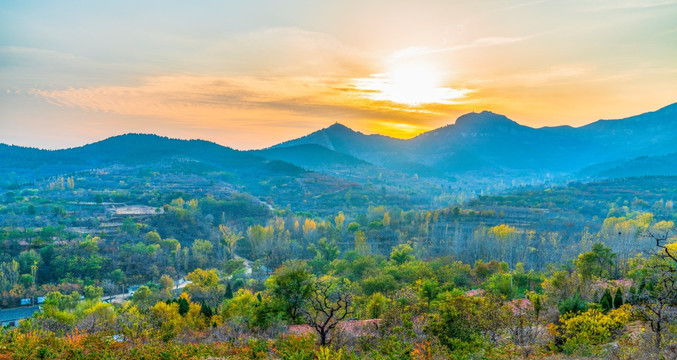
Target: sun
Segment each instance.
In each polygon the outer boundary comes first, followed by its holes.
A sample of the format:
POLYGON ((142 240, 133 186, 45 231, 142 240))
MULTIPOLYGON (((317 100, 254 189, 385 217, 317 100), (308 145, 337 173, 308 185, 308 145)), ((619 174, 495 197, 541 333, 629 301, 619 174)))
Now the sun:
POLYGON ((358 89, 363 91, 368 98, 377 101, 387 101, 415 107, 427 104, 452 104, 467 94, 470 90, 442 87, 443 78, 442 73, 432 65, 417 63, 408 63, 395 66, 386 73, 372 75, 368 78, 355 79, 354 86, 358 89))

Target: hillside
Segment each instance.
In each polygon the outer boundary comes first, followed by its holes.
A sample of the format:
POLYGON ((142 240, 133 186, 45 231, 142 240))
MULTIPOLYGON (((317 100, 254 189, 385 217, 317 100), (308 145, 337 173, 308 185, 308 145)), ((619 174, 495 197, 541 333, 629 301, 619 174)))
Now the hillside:
POLYGON ((302 144, 291 146, 265 149, 250 152, 250 153, 264 158, 284 161, 308 169, 323 169, 337 167, 371 165, 367 162, 356 158, 350 155, 332 150, 321 145, 313 144, 302 144))

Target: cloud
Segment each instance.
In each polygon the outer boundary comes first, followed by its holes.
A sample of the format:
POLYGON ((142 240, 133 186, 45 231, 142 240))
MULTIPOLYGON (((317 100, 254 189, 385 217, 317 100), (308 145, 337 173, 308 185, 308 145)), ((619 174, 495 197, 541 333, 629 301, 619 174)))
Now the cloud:
POLYGON ((497 46, 521 42, 537 37, 539 34, 517 37, 487 37, 479 38, 470 43, 438 48, 414 47, 409 47, 398 51, 392 54, 389 58, 392 61, 397 61, 410 58, 419 57, 441 53, 458 51, 467 49, 488 47, 497 46))
POLYGON ((677 5, 677 0, 610 0, 612 1, 606 0, 602 1, 597 1, 591 2, 592 6, 586 9, 591 12, 619 10, 628 10, 649 9, 653 8, 673 6, 677 5))
MULTIPOLYGON (((219 76, 192 74, 178 74, 143 78, 139 85, 119 86, 94 86, 53 90, 45 89, 33 89, 29 93, 55 106, 92 112, 152 119, 162 118, 176 126, 183 126, 195 129, 252 129, 258 127, 290 127, 302 129, 316 129, 318 125, 338 121, 347 121, 363 128, 376 119, 383 122, 421 124, 422 128, 428 128, 425 124, 448 115, 448 110, 455 106, 456 102, 417 105, 413 106, 379 98, 370 98, 367 90, 357 88, 347 79, 301 76, 219 76)), ((453 93, 454 100, 466 94, 468 90, 462 90, 463 94, 453 93)), ((400 126, 397 130, 399 134, 405 134, 400 126)), ((445 89, 445 95, 453 89, 445 89)))

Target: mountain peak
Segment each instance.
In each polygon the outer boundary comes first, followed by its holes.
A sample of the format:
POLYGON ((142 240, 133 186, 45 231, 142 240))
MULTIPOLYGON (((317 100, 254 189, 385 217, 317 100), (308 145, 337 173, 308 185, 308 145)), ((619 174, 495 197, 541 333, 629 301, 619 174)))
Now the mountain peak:
POLYGON ((505 116, 488 111, 483 111, 480 113, 473 112, 461 116, 455 121, 455 126, 464 128, 469 127, 502 126, 507 126, 518 125, 517 123, 511 120, 505 116))
POLYGON ((328 127, 323 130, 333 132, 350 133, 355 133, 355 131, 348 127, 338 122, 335 122, 335 123, 328 127))

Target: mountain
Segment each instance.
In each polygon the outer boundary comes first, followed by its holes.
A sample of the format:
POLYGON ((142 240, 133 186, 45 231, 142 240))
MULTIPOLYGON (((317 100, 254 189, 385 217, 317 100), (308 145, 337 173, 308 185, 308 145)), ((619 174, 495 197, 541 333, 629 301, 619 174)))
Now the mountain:
POLYGON ((444 177, 470 173, 485 177, 506 175, 510 176, 543 177, 554 175, 571 176, 580 170, 596 164, 632 159, 642 156, 657 156, 677 151, 677 103, 652 112, 617 120, 600 120, 579 128, 565 126, 534 128, 522 125, 502 115, 486 111, 466 114, 460 117, 452 124, 419 135, 409 140, 401 140, 379 135, 366 135, 352 130, 340 124, 336 124, 303 137, 276 145, 272 148, 281 148, 303 144, 316 144, 394 170, 403 171, 415 169, 420 170, 426 175, 444 177))
POLYGON ((172 139, 155 135, 141 134, 127 134, 109 138, 101 141, 79 147, 59 150, 45 150, 0 144, 0 169, 24 169, 31 170, 44 176, 51 176, 63 173, 119 164, 130 166, 149 164, 175 158, 187 158, 211 165, 222 170, 245 171, 284 171, 292 173, 299 173, 305 171, 289 163, 279 164, 255 155, 225 147, 212 142, 201 140, 188 140, 172 139))
MULTIPOLYGON (((303 192, 318 183, 337 184, 341 182, 371 186, 376 182, 398 189, 421 185, 430 191, 441 186, 448 190, 453 188, 475 191, 504 188, 515 184, 601 178, 655 174, 672 174, 670 169, 677 165, 677 103, 655 111, 618 120, 600 120, 579 128, 565 126, 534 128, 517 123, 505 116, 487 111, 465 114, 449 125, 427 132, 408 140, 397 139, 381 135, 367 135, 337 123, 297 139, 284 142, 266 149, 251 151, 240 151, 207 141, 171 139, 154 135, 132 134, 118 136, 76 148, 50 151, 0 144, 0 185, 16 184, 61 174, 112 166, 180 169, 203 173, 218 172, 228 174, 230 181, 258 194, 299 177, 307 180, 303 192), (430 182, 413 184, 411 180, 427 176, 430 182), (319 181, 316 176, 328 176, 319 181)), ((284 189, 293 196, 295 184, 284 189)))
POLYGON ((340 153, 347 154, 367 162, 379 164, 383 162, 384 158, 389 157, 396 153, 400 153, 407 141, 376 134, 374 135, 366 135, 360 132, 355 131, 339 123, 336 123, 327 128, 322 129, 300 138, 284 142, 274 146, 270 149, 276 149, 295 146, 305 144, 315 144, 340 153))
MULTIPOLYGON (((364 190, 371 195, 376 190, 362 189, 359 184, 332 175, 309 171, 299 166, 281 160, 284 156, 265 158, 252 152, 240 151, 203 140, 182 140, 144 134, 125 134, 79 147, 60 150, 45 150, 0 144, 0 193, 4 190, 40 189, 51 188, 60 181, 57 177, 74 177, 75 181, 91 190, 106 194, 112 189, 119 189, 122 195, 132 189, 156 190, 155 196, 189 197, 211 195, 221 200, 243 198, 257 206, 264 206, 267 211, 275 206, 282 208, 289 206, 299 210, 321 213, 336 213, 345 201, 345 192, 352 191, 356 194, 362 194, 364 190)), ((335 161, 346 167, 353 167, 366 162, 336 152, 335 161)), ((322 156, 329 156, 330 149, 323 152, 319 146, 311 148, 300 146, 298 152, 316 153, 315 162, 319 164, 322 156)), ((287 157, 294 158, 288 151, 287 157)))
MULTIPOLYGON (((309 179, 317 176, 298 166, 279 160, 271 160, 245 152, 236 150, 203 140, 182 140, 144 134, 125 134, 79 147, 60 150, 42 150, 16 146, 0 145, 0 187, 11 188, 20 188, 25 185, 44 187, 56 176, 68 176, 85 177, 96 183, 101 182, 96 173, 109 174, 109 178, 119 178, 123 183, 139 181, 141 174, 158 174, 149 177, 147 181, 154 180, 157 187, 183 189, 216 187, 214 191, 245 192, 257 197, 269 195, 271 186, 287 184, 285 188, 268 197, 272 201, 286 204, 292 202, 304 188, 295 179, 309 179)), ((332 180, 325 183, 338 185, 317 187, 317 192, 332 191, 341 186, 342 180, 325 175, 332 180)))
POLYGON ((331 168, 340 168, 352 166, 361 166, 372 165, 365 161, 343 153, 328 149, 327 147, 311 143, 309 144, 303 144, 284 147, 280 147, 251 151, 250 153, 267 159, 284 161, 307 169, 316 170, 321 170, 331 168))
POLYGON ((677 153, 653 156, 643 156, 629 160, 622 160, 598 164, 585 168, 580 171, 580 176, 598 179, 610 179, 631 177, 652 176, 677 176, 677 153))

